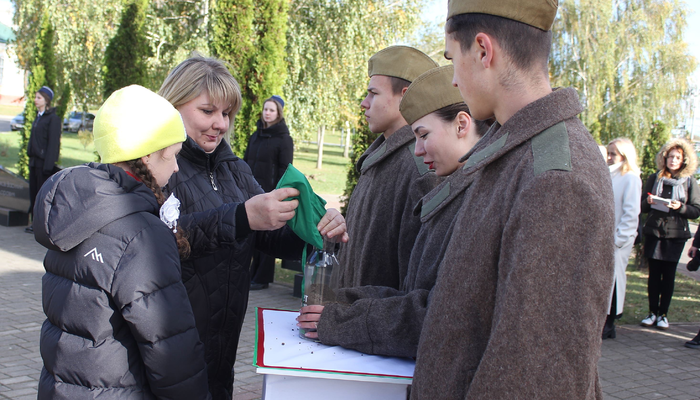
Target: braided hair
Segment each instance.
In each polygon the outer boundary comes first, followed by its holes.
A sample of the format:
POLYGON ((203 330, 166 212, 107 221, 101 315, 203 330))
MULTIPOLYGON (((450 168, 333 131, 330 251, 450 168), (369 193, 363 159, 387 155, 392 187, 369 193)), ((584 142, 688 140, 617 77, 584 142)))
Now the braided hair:
MULTIPOLYGON (((165 197, 147 165, 139 158, 134 160, 126 161, 126 162, 133 174, 137 176, 154 194, 160 207, 166 201, 165 197)), ((178 225, 175 235, 180 259, 186 259, 190 254, 191 250, 189 242, 181 229, 178 225)))

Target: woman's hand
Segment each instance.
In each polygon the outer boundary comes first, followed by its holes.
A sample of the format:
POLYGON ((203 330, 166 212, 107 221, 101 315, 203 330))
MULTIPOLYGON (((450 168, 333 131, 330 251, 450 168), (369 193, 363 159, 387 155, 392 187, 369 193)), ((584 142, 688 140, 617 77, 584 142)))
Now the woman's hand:
POLYGON ((298 327, 304 329, 313 331, 308 332, 304 335, 308 338, 313 339, 318 339, 317 327, 318 329, 318 321, 320 320, 324 307, 320 305, 312 305, 310 306, 302 307, 300 310, 300 315, 296 318, 298 327))
POLYGON ((346 225, 345 220, 338 210, 330 207, 317 226, 317 228, 321 234, 329 239, 336 237, 335 241, 348 242, 349 238, 346 225))
POLYGON ((694 258, 696 256, 698 248, 696 247, 691 247, 688 252, 688 256, 691 258, 694 258))
POLYGON ((676 200, 672 200, 668 208, 675 210, 677 210, 681 207, 682 203, 680 201, 676 200))
POLYGON ((249 223, 250 228, 255 231, 266 231, 279 229, 285 225, 287 221, 294 217, 296 209, 299 203, 296 199, 288 201, 283 201, 290 197, 300 196, 299 190, 292 188, 280 188, 267 193, 254 196, 244 203, 249 223))
POLYGON ((646 199, 648 204, 653 205, 651 204, 655 204, 655 203, 651 196, 648 196, 646 199))

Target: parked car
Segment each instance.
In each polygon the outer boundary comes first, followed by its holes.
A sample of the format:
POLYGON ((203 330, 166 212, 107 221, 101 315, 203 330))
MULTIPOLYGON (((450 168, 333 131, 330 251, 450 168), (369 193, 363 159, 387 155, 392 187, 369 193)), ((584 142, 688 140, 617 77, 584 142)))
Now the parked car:
POLYGON ((16 117, 12 118, 10 125, 12 131, 16 131, 22 129, 24 125, 24 118, 23 113, 19 113, 16 117))
POLYGON ((63 126, 64 131, 74 132, 78 132, 79 130, 86 129, 92 131, 94 122, 95 115, 91 113, 85 113, 83 122, 83 112, 72 111, 66 119, 64 119, 63 126))

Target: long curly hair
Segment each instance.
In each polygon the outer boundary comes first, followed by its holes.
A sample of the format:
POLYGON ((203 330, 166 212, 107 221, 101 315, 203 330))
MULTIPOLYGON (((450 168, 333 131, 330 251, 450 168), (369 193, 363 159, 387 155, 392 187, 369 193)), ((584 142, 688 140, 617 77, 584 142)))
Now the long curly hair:
POLYGON ((695 173, 698 167, 698 160, 693 145, 681 138, 673 138, 666 143, 657 154, 655 159, 657 167, 659 171, 659 176, 669 178, 673 176, 666 166, 666 159, 670 151, 674 149, 680 150, 683 156, 683 162, 681 167, 676 176, 680 178, 687 177, 692 177, 695 173))
MULTIPOLYGON (((132 173, 138 177, 154 194, 160 207, 166 200, 166 198, 146 164, 139 158, 134 160, 126 161, 132 173)), ((189 257, 191 250, 190 244, 180 226, 178 225, 175 233, 179 255, 181 259, 185 259, 189 257)))

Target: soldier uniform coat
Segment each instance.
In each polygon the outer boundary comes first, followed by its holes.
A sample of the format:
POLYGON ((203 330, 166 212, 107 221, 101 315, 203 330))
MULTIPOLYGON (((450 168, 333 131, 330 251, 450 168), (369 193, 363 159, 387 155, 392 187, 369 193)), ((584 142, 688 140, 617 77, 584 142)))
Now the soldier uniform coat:
MULTIPOLYGON (((380 286, 368 286, 341 289, 336 292, 336 302, 326 305, 319 321, 318 332, 321 343, 329 345, 338 345, 370 354, 405 357, 415 357, 424 318, 427 310, 430 293, 435 284, 439 265, 454 228, 454 217, 460 205, 463 196, 457 196, 450 204, 434 212, 435 201, 419 202, 414 211, 415 217, 420 217, 421 225, 410 258, 406 277, 399 290, 380 286)), ((436 199, 449 192, 450 186, 448 183, 436 199)))
MULTIPOLYGON (((575 89, 558 89, 522 108, 502 126, 496 123, 468 155, 464 168, 451 176, 449 193, 437 206, 436 210, 447 205, 468 188, 454 222, 455 227, 445 251, 420 338, 411 399, 603 399, 597 371, 603 325, 608 308, 614 268, 614 210, 610 174, 593 139, 576 115, 582 111, 575 89)), ((439 187, 426 197, 429 202, 444 188, 439 187)))
POLYGON ((359 159, 357 166, 361 173, 348 205, 346 221, 349 238, 348 243, 341 244, 339 252, 339 268, 333 271, 333 285, 338 288, 374 285, 399 289, 404 278, 415 239, 420 228, 420 219, 412 213, 417 201, 435 187, 440 180, 423 162, 423 158, 414 156, 415 140, 410 126, 406 125, 395 132, 387 139, 381 134, 359 159))

